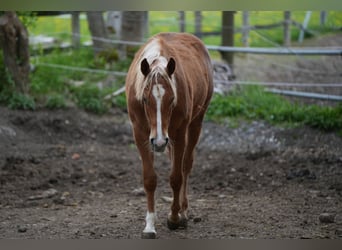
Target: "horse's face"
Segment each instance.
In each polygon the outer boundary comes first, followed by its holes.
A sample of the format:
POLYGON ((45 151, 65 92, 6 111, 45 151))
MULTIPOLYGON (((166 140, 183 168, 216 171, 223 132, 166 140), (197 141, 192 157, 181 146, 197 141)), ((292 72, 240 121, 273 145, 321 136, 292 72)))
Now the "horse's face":
POLYGON ((150 81, 147 86, 144 90, 143 99, 144 107, 146 116, 150 126, 150 133, 149 140, 153 151, 162 152, 164 151, 169 142, 168 131, 171 116, 173 108, 175 104, 175 93, 170 82, 172 73, 174 72, 175 65, 173 59, 170 59, 165 70, 167 74, 157 73, 154 74, 153 70, 151 71, 149 66, 145 60, 142 62, 141 69, 146 78, 149 74, 153 74, 153 76, 150 76, 150 81))

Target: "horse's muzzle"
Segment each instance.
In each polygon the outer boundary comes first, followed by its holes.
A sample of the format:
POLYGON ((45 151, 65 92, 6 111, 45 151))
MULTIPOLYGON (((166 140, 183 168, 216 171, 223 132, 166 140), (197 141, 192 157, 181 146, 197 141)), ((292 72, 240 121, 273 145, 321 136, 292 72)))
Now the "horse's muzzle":
POLYGON ((169 140, 167 137, 163 139, 159 139, 151 138, 151 146, 153 151, 158 152, 164 152, 169 140))

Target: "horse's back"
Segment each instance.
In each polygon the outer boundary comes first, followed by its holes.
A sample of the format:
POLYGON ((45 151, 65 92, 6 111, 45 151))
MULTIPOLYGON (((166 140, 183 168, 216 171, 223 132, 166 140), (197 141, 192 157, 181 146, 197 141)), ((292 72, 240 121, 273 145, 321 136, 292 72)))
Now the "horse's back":
POLYGON ((197 58, 196 62, 197 61, 201 61, 210 62, 210 57, 206 48, 202 41, 194 35, 186 33, 169 33, 161 33, 157 34, 154 38, 160 38, 166 45, 166 46, 170 47, 174 49, 174 53, 181 57, 183 59, 187 61, 192 58, 197 58))

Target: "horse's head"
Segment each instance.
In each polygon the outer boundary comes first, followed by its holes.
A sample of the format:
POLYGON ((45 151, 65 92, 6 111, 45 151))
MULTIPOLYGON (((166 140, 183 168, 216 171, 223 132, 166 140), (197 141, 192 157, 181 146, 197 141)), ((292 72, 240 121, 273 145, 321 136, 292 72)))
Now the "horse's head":
POLYGON ((149 64, 146 58, 141 61, 140 69, 145 78, 146 82, 142 98, 146 116, 150 126, 150 134, 149 138, 152 149, 158 152, 163 152, 169 142, 168 129, 172 111, 176 103, 176 98, 177 98, 174 80, 172 76, 175 70, 175 61, 172 57, 168 62, 165 58, 157 59, 150 64, 149 64))

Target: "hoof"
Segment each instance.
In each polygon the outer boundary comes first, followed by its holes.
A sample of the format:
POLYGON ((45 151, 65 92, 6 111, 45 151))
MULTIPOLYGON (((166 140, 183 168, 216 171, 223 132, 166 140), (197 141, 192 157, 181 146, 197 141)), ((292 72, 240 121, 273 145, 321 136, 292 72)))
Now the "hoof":
POLYGON ((167 219, 167 226, 170 230, 174 230, 178 229, 179 225, 180 227, 179 222, 176 223, 172 221, 169 219, 167 219))
POLYGON ((142 239, 155 239, 156 237, 156 233, 152 232, 143 232, 142 235, 142 239))
POLYGON ((172 221, 169 216, 167 220, 167 227, 171 230, 175 230, 179 228, 182 229, 186 229, 188 225, 188 219, 185 217, 180 217, 178 221, 176 222, 172 221))
POLYGON ((188 220, 185 218, 181 218, 179 222, 179 228, 186 229, 188 225, 188 220))

